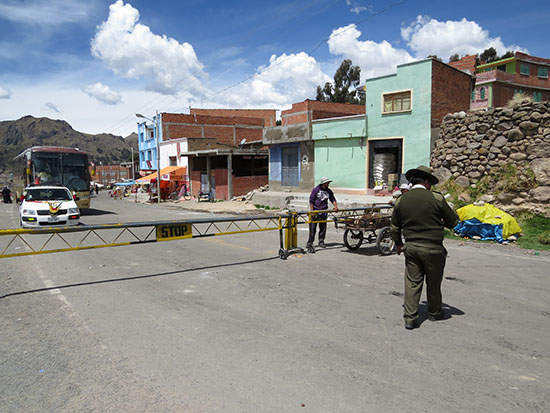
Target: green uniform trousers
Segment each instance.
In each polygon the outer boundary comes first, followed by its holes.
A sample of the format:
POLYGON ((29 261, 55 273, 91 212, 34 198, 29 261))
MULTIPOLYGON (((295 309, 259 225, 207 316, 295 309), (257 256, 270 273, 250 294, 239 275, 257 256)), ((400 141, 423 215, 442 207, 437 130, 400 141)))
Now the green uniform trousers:
POLYGON ((439 244, 417 243, 411 242, 405 244, 404 253, 406 260, 406 264, 404 280, 405 287, 404 304, 404 318, 406 322, 415 322, 418 318, 418 309, 425 277, 427 288, 428 312, 431 315, 436 315, 440 313, 442 304, 441 285, 446 260, 447 252, 443 245, 439 244))

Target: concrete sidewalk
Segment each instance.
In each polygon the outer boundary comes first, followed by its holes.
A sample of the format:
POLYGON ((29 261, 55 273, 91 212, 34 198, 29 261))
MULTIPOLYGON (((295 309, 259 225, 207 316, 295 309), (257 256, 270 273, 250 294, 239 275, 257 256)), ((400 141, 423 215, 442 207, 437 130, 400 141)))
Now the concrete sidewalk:
MULTIPOLYGON (((299 211, 304 210, 309 210, 309 192, 290 192, 268 191, 266 192, 258 192, 253 195, 251 202, 255 205, 269 206, 271 208, 290 209, 299 211)), ((362 194, 351 194, 335 193, 335 197, 337 201, 339 208, 354 208, 375 203, 386 203, 393 197, 389 196, 378 196, 362 194)))
MULTIPOLYGON (((238 214, 251 214, 262 211, 266 206, 271 210, 279 210, 290 209, 296 211, 302 211, 309 210, 309 192, 288 192, 268 191, 266 192, 258 192, 253 194, 251 201, 228 201, 206 202, 199 202, 195 199, 189 200, 169 200, 161 202, 161 206, 198 211, 217 213, 238 214)), ((357 195, 334 193, 340 209, 361 207, 375 203, 386 203, 392 198, 390 196, 357 195)), ((123 198, 123 200, 132 202, 147 203, 155 207, 157 203, 149 203, 149 193, 137 193, 123 198)))

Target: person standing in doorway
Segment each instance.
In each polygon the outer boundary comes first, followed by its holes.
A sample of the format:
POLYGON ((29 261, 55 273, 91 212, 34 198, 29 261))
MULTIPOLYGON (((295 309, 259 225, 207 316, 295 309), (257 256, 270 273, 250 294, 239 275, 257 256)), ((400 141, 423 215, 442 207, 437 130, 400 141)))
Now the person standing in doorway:
MULTIPOLYGON (((322 210, 327 210, 329 200, 333 205, 335 210, 338 210, 337 202, 331 189, 329 189, 330 179, 323 177, 320 181, 319 185, 314 188, 311 193, 309 199, 310 209, 311 211, 322 210)), ((315 238, 317 226, 317 222, 310 222, 309 227, 309 238, 306 246, 309 252, 315 252, 313 245, 315 238)), ((324 248, 326 247, 325 240, 327 226, 327 222, 319 222, 319 247, 324 248)), ((327 213, 311 214, 311 221, 325 221, 327 218, 327 213)))
POLYGON ((443 320, 446 316, 442 304, 441 284, 446 260, 447 252, 443 245, 444 227, 453 228, 458 221, 458 217, 454 210, 449 206, 442 194, 431 191, 431 187, 439 182, 433 174, 431 168, 423 166, 406 171, 406 177, 412 186, 410 190, 396 199, 391 221, 391 234, 396 246, 397 255, 404 251, 405 259, 405 268, 404 283, 405 287, 404 302, 404 312, 405 328, 410 330, 419 326, 419 317, 418 310, 424 279, 427 287, 428 317, 430 321, 443 320), (403 245, 402 235, 406 241, 403 245))

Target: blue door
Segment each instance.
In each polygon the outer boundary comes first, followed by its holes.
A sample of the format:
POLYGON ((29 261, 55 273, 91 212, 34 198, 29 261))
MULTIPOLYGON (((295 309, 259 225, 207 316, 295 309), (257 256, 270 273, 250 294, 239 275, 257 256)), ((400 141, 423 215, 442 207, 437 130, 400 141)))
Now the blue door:
POLYGON ((281 186, 298 186, 299 182, 299 161, 298 146, 290 146, 288 147, 282 147, 282 179, 281 186))

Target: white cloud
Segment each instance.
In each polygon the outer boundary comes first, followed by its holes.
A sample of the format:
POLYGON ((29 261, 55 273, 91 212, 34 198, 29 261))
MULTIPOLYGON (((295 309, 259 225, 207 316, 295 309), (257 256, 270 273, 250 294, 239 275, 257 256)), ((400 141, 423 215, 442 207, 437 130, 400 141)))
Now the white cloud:
POLYGON ((0 86, 0 99, 10 99, 12 94, 10 90, 7 89, 0 86))
POLYGON ((340 56, 351 59, 353 64, 361 67, 361 76, 362 80, 373 77, 388 74, 395 73, 397 65, 409 62, 415 60, 406 50, 394 48, 386 39, 379 43, 369 40, 363 41, 359 40, 361 33, 354 24, 334 29, 328 41, 329 50, 331 54, 340 56))
POLYGON ((350 6, 350 10, 352 13, 359 14, 362 12, 367 11, 372 11, 372 6, 370 5, 361 5, 359 1, 355 0, 346 0, 346 5, 350 6))
POLYGON ((417 16, 416 20, 408 26, 401 28, 401 35, 417 58, 424 58, 430 55, 437 55, 445 61, 452 55, 456 53, 462 55, 480 53, 487 48, 492 47, 496 49, 498 54, 501 55, 510 50, 519 51, 525 51, 527 50, 516 45, 505 45, 502 41, 500 37, 490 37, 489 32, 485 30, 477 23, 473 21, 469 21, 464 18, 459 21, 452 21, 450 20, 443 22, 424 16, 417 16))
POLYGON ((122 102, 122 97, 119 93, 112 90, 107 86, 101 83, 102 82, 98 82, 82 89, 82 91, 91 97, 96 99, 101 102, 110 105, 114 105, 118 104, 122 102))
POLYGON ((54 103, 50 102, 48 102, 44 105, 44 109, 48 111, 52 111, 56 113, 61 113, 61 112, 58 107, 54 103))
POLYGON ((204 106, 209 104, 220 106, 220 102, 226 107, 244 107, 249 108, 258 107, 273 108, 277 109, 308 98, 314 98, 317 85, 323 85, 326 81, 331 81, 330 77, 323 73, 318 62, 312 57, 303 52, 296 54, 283 54, 279 56, 272 55, 268 66, 260 66, 252 79, 234 87, 200 104, 204 106))
POLYGON ((144 77, 151 80, 149 89, 165 94, 176 94, 180 89, 192 90, 194 94, 199 95, 204 92, 201 80, 206 78, 206 74, 203 70, 203 66, 199 61, 192 46, 188 43, 180 43, 175 39, 154 34, 150 31, 149 27, 139 23, 139 12, 129 4, 124 4, 123 0, 118 0, 110 6, 110 12, 107 20, 98 27, 96 34, 91 43, 91 51, 93 55, 99 58, 115 73, 128 78, 139 78, 144 77))
POLYGON ((81 21, 87 18, 93 6, 91 0, 32 0, 24 2, 18 0, 12 1, 7 0, 0 3, 0 15, 4 19, 19 23, 46 26, 55 26, 64 23, 72 23, 81 21))

